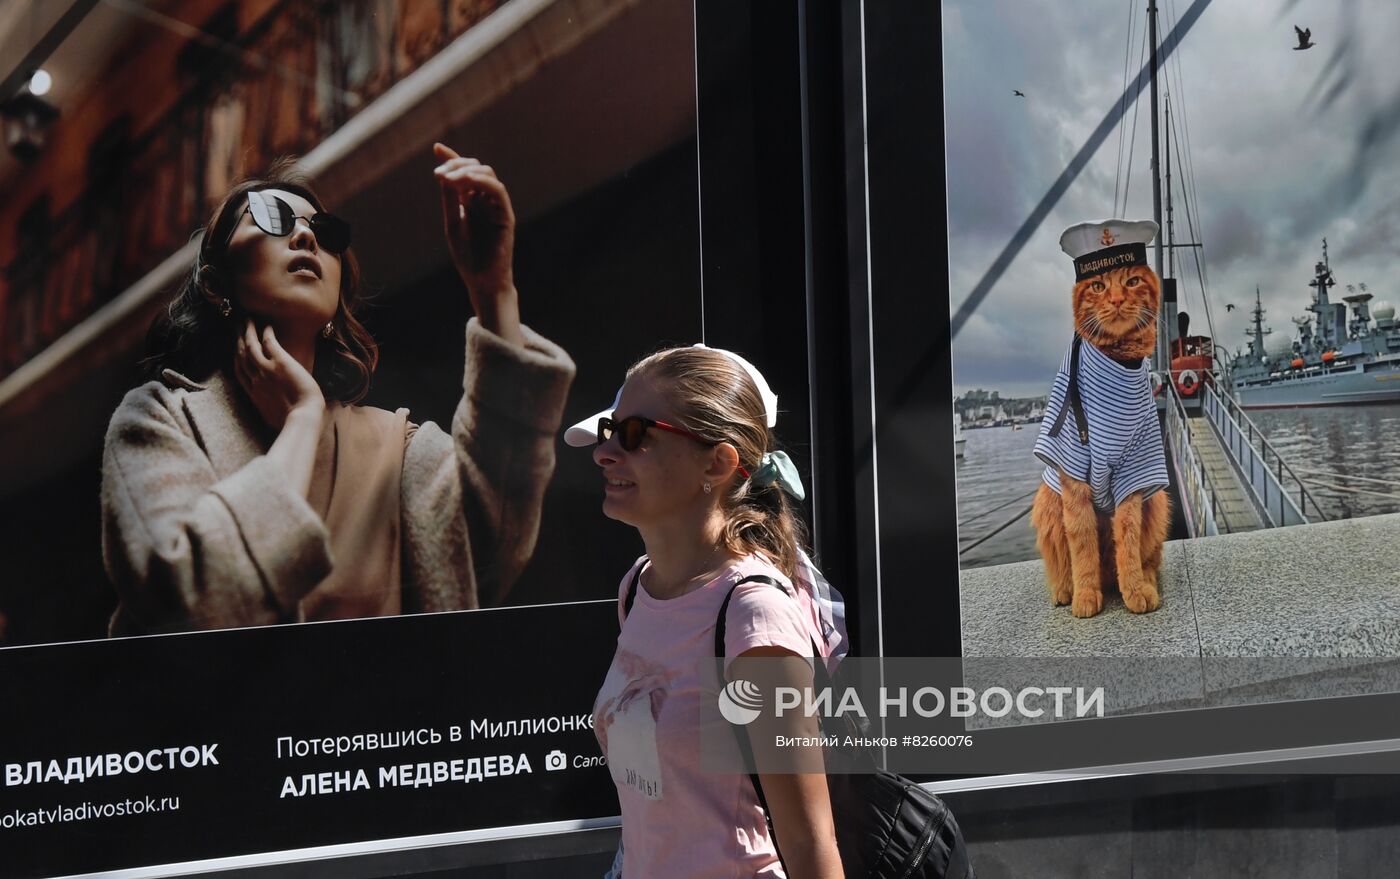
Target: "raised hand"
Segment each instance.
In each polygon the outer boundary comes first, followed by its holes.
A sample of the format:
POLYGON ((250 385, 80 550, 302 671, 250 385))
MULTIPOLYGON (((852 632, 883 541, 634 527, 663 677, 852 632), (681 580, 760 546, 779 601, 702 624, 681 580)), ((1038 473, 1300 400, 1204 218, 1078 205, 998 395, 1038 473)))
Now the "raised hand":
POLYGON ((513 278, 513 256, 515 217, 508 192, 491 167, 473 158, 459 156, 454 150, 438 142, 433 149, 440 164, 433 171, 441 189, 444 232, 453 262, 468 291, 473 307, 483 327, 514 343, 524 345, 519 326, 518 297, 513 278))
POLYGON ((310 372, 280 345, 270 325, 259 334, 250 318, 237 340, 234 367, 237 379, 267 424, 280 431, 292 411, 301 410, 316 413, 318 420, 325 407, 324 395, 310 372))

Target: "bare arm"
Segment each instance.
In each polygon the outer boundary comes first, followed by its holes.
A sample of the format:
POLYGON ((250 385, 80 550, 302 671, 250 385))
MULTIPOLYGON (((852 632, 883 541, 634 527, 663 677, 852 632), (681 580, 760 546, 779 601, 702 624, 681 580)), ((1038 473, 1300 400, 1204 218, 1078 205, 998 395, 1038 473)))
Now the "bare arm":
POLYGON ((438 143, 434 151, 441 164, 433 172, 441 190, 444 232, 451 258, 469 294, 476 318, 468 322, 463 396, 450 424, 451 455, 438 428, 426 424, 417 431, 407 450, 404 474, 404 502, 408 560, 421 594, 411 596, 414 608, 442 610, 502 603, 534 552, 545 492, 555 464, 554 445, 574 367, 566 352, 522 326, 512 267, 515 218, 508 193, 491 168, 438 143), (463 569, 470 558, 471 581, 443 582, 442 568, 463 569))
POLYGON ((441 190, 445 235, 450 253, 483 328, 518 346, 525 346, 525 340, 520 328, 519 299, 513 280, 513 253, 515 217, 508 192, 491 167, 474 158, 460 156, 452 149, 440 143, 434 146, 435 157, 442 162, 434 171, 441 190))
MULTIPOLYGON (((797 740, 816 739, 821 735, 818 719, 798 710, 786 710, 781 718, 767 709, 747 729, 778 846, 791 879, 841 879, 844 875, 837 848, 829 795, 820 746, 778 747, 778 737, 797 740)), ((812 688, 813 674, 809 661, 780 646, 759 646, 743 652, 730 663, 729 678, 754 681, 764 693, 764 705, 775 705, 774 693, 777 685, 804 690, 812 688)))

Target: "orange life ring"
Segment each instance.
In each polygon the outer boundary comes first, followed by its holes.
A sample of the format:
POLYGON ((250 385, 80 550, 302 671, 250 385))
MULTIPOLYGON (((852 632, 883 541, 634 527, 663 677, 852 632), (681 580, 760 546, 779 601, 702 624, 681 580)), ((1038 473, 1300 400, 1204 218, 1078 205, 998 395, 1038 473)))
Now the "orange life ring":
POLYGON ((1187 369, 1181 371, 1177 377, 1177 384, 1184 396, 1192 396, 1198 390, 1199 382, 1199 378, 1194 370, 1187 369))

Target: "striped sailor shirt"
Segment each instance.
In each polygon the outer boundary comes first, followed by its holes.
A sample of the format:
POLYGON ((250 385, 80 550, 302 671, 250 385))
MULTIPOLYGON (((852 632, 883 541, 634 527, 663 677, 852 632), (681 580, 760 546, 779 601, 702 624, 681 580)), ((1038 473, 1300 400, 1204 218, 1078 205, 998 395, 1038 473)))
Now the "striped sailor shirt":
POLYGON ((1091 486, 1095 508, 1110 513, 1132 493, 1140 490, 1145 498, 1169 485, 1164 447, 1146 361, 1132 368, 1114 360, 1089 343, 1072 346, 1057 373, 1034 452, 1047 466, 1041 479, 1052 489, 1061 494, 1059 470, 1091 486), (1088 444, 1082 443, 1069 395, 1072 361, 1077 347, 1079 351, 1078 389, 1088 427, 1088 444), (1060 430, 1052 437, 1051 433, 1068 405, 1060 430))

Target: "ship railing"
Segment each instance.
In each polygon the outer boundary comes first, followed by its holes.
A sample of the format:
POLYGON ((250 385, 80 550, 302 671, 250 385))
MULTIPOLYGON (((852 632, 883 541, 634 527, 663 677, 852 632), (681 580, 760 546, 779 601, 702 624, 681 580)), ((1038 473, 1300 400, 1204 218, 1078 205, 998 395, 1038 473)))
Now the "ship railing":
POLYGON ((1231 457, 1256 507, 1271 528, 1327 520, 1325 515, 1302 480, 1233 398, 1217 394, 1213 388, 1207 387, 1203 389, 1202 410, 1221 443, 1231 457))
POLYGON ((1173 383, 1164 385, 1165 407, 1165 420, 1177 481, 1179 500, 1192 537, 1213 536, 1219 533, 1216 517, 1219 509, 1219 492, 1195 452, 1191 442, 1188 417, 1181 399, 1173 383))
POLYGON ((1226 368, 1213 370, 1210 375, 1212 384, 1223 397, 1230 399, 1234 399, 1233 377, 1231 370, 1227 367, 1226 368))

